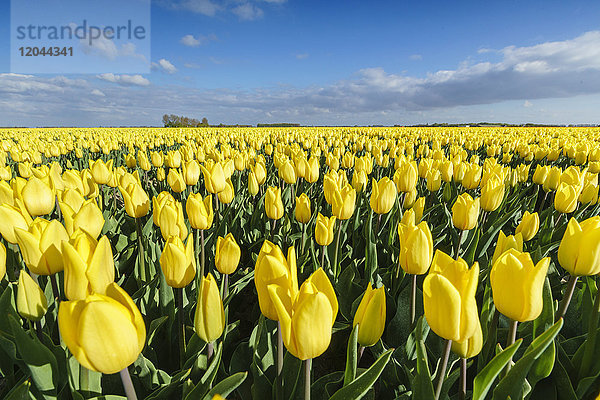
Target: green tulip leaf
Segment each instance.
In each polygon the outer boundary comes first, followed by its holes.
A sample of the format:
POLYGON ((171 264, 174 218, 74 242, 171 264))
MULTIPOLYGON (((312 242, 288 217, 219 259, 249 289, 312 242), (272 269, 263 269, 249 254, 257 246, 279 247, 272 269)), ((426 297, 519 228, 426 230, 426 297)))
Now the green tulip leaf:
POLYGON ((369 390, 379 377, 389 360, 393 352, 393 349, 389 349, 378 358, 373 365, 357 378, 347 385, 336 391, 330 400, 354 400, 361 399, 369 390))
POLYGON ((533 341, 527 349, 522 357, 516 363, 496 387, 493 393, 494 400, 505 399, 510 396, 511 398, 518 399, 522 397, 525 386, 526 377, 529 371, 535 362, 543 353, 549 345, 551 345, 554 339, 558 334, 563 324, 563 320, 561 319, 533 341))
POLYGON ((517 341, 494 357, 477 375, 474 380, 473 393, 473 400, 481 400, 485 399, 487 393, 491 387, 495 379, 510 361, 522 343, 522 339, 518 339, 517 341))
POLYGON ((353 329, 349 338, 347 350, 346 366, 345 370, 344 379, 344 386, 346 386, 355 379, 356 375, 357 363, 357 347, 358 331, 359 325, 357 324, 353 329))
POLYGON ((427 351, 423 340, 419 339, 416 343, 416 358, 417 360, 416 373, 412 381, 412 398, 420 400, 421 399, 426 400, 434 398, 434 390, 428 364, 427 359, 427 351))
POLYGON ((224 398, 235 390, 243 383, 246 378, 248 374, 247 372, 239 372, 224 379, 216 385, 204 396, 203 400, 211 400, 214 395, 218 394, 224 397, 224 398))
POLYGON ((223 346, 221 343, 216 346, 216 351, 213 356, 206 371, 202 377, 199 383, 191 390, 185 398, 186 400, 190 400, 202 398, 209 392, 211 385, 215 378, 220 364, 223 346))

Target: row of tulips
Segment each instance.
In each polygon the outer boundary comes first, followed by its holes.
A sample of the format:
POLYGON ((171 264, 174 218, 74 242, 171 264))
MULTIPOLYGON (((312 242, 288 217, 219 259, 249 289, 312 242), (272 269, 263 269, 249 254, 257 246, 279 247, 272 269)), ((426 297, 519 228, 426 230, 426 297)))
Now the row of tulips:
POLYGON ((443 398, 536 398, 549 390, 571 390, 577 397, 597 393, 600 368, 593 360, 600 303, 594 278, 600 271, 600 222, 598 200, 599 148, 590 131, 564 130, 565 140, 554 132, 510 134, 483 131, 483 141, 462 132, 387 130, 316 130, 312 132, 275 130, 157 130, 151 147, 147 132, 137 131, 134 142, 109 129, 94 140, 86 129, 70 135, 62 145, 43 146, 49 135, 62 138, 64 132, 42 131, 36 148, 24 148, 26 133, 14 132, 16 142, 2 141, 4 167, 0 190, 1 275, 0 316, 6 341, 0 341, 9 362, 0 365, 6 396, 58 397, 103 395, 115 387, 111 374, 119 373, 128 398, 142 392, 151 397, 211 398, 216 395, 264 398, 322 397, 443 398), (586 328, 574 321, 561 336, 563 321, 587 308, 586 328), (61 376, 59 363, 67 363, 68 377, 61 376), (518 350, 524 340, 530 343, 525 352, 518 350), (81 365, 74 373, 70 356, 81 365), (303 390, 296 389, 301 375, 305 381, 303 390), (40 374, 39 362, 50 367, 40 374), (428 364, 439 358, 433 372, 428 364), (506 348, 497 343, 505 335, 506 348), (558 308, 552 298, 562 298, 558 308))

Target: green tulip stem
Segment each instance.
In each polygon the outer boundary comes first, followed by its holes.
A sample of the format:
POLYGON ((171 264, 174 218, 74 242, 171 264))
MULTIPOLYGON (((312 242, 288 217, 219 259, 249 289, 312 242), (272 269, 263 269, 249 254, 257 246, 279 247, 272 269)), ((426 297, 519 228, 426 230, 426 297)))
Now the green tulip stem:
POLYGON ((281 374, 283 366, 284 355, 283 350, 283 342, 281 328, 281 324, 278 320, 277 327, 277 373, 278 377, 281 374))
POLYGON ((223 274, 223 292, 222 299, 224 302, 228 295, 229 285, 229 274, 223 274))
POLYGON ((358 366, 363 355, 365 348, 364 346, 360 345, 359 346, 357 354, 357 358, 356 365, 358 366))
POLYGON ((211 358, 212 358, 214 351, 214 342, 209 342, 207 345, 207 363, 209 363, 211 358))
POLYGON ((214 209, 214 215, 215 227, 218 232, 219 216, 219 201, 218 196, 216 193, 214 196, 214 204, 215 202, 214 209))
POLYGON ((561 318, 564 318, 570 302, 572 298, 577 281, 579 277, 572 275, 570 275, 566 290, 555 318, 555 321, 557 321, 561 318))
POLYGON ((135 221, 137 238, 138 246, 138 262, 139 266, 140 278, 143 282, 148 282, 149 278, 146 270, 144 256, 144 250, 142 240, 142 231, 141 222, 140 218, 136 218, 135 221))
POLYGON ((52 286, 52 290, 54 295, 55 301, 57 304, 61 296, 60 295, 59 290, 57 282, 57 273, 54 274, 48 277, 52 286))
POLYGON ((341 219, 339 220, 338 229, 336 243, 334 257, 333 270, 334 268, 334 276, 337 278, 339 272, 338 259, 338 255, 340 244, 340 239, 342 227, 342 221, 341 219))
POLYGON ((205 266, 205 255, 204 234, 204 230, 200 230, 200 236, 199 234, 200 240, 200 273, 200 278, 204 278, 205 266))
POLYGON ((83 366, 81 365, 80 364, 79 373, 79 387, 80 391, 85 393, 89 391, 89 370, 83 366))
MULTIPOLYGON (((518 323, 518 321, 510 319, 510 323, 509 330, 508 334, 506 347, 508 348, 510 346, 515 343, 516 339, 518 323)), ((511 359, 506 366, 505 371, 504 369, 504 374, 508 373, 512 366, 513 365, 512 358, 511 359)))
POLYGON ((311 394, 311 369, 312 359, 308 358, 310 359, 305 360, 304 363, 304 373, 305 377, 304 386, 304 399, 306 400, 310 400, 311 394))
POLYGON ((585 343, 585 347, 584 356, 580 367, 579 376, 580 380, 586 376, 589 369, 593 360, 592 354, 593 354, 596 347, 596 340, 598 324, 598 320, 600 315, 600 290, 597 290, 593 307, 592 315, 590 316, 588 328, 588 337, 585 343))
POLYGON ((186 349, 185 348, 185 325, 184 318, 183 295, 183 288, 175 288, 178 313, 179 335, 179 344, 180 362, 180 366, 183 367, 186 349))
POLYGON ((113 206, 113 212, 115 212, 117 208, 117 202, 116 191, 116 187, 114 187, 112 188, 113 206))
POLYGON ((306 224, 302 224, 302 229, 301 246, 301 253, 303 256, 304 252, 305 243, 306 229, 306 224))
POLYGON ((275 241, 274 240, 275 231, 277 220, 275 220, 275 219, 271 221, 271 230, 270 234, 271 238, 271 242, 275 241))
POLYGON ((452 340, 447 340, 447 342, 441 362, 441 366, 440 373, 435 393, 435 400, 439 400, 441 393, 442 388, 445 377, 448 362, 452 343, 452 340))
POLYGON ((467 376, 467 359, 465 358, 461 358, 460 361, 460 377, 459 398, 461 400, 465 400, 466 398, 467 376))
POLYGON ((36 321, 35 324, 35 328, 36 334, 39 340, 42 341, 42 329, 40 321, 36 321))
POLYGON ((411 328, 414 324, 416 316, 416 301, 417 281, 417 277, 416 273, 411 275, 412 278, 410 304, 411 326, 411 328))
MULTIPOLYGON (((323 269, 325 270, 324 266, 325 256, 327 246, 323 245, 325 246, 322 246, 322 251, 321 264, 320 264, 323 269)), ((316 271, 318 269, 316 268, 312 268, 316 271)))
POLYGON ((380 227, 382 216, 382 214, 378 214, 378 218, 375 232, 377 234, 379 234, 380 227))
POLYGON ((119 373, 125 390, 126 396, 128 400, 137 400, 136 392, 134 387, 127 367, 122 370, 119 373))
POLYGON ((454 258, 457 259, 458 259, 459 256, 460 246, 463 236, 464 232, 464 230, 460 230, 458 238, 454 251, 454 258))

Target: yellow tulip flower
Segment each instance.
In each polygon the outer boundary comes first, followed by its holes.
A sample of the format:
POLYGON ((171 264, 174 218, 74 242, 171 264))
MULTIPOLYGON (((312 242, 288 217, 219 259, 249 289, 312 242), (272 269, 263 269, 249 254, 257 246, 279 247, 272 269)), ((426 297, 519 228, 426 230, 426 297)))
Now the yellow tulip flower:
POLYGON ((198 297, 194 319, 194 323, 196 334, 204 341, 208 343, 212 342, 219 338, 222 334, 225 326, 225 318, 223 305, 217 284, 213 276, 209 273, 206 277, 203 277, 198 292, 198 297))
POLYGON ((573 276, 592 276, 600 273, 600 215, 587 219, 579 224, 576 219, 571 218, 560 244, 558 251, 558 259, 561 266, 573 276))
POLYGON ((356 199, 356 192, 354 188, 348 184, 346 184, 339 190, 336 186, 333 191, 332 204, 331 202, 333 215, 337 218, 341 220, 345 220, 350 218, 354 212, 355 205, 356 199))
POLYGON ((555 194, 554 202, 554 206, 557 211, 561 213, 572 213, 577 208, 579 193, 578 188, 575 187, 566 183, 561 183, 557 190, 555 194))
POLYGON ((32 177, 23 188, 22 193, 24 205, 31 216, 37 216, 50 214, 53 211, 55 203, 55 194, 49 186, 37 177, 32 177))
POLYGON ((397 190, 394 182, 387 177, 383 177, 378 183, 373 177, 372 184, 372 191, 370 199, 370 206, 373 211, 378 214, 385 214, 389 212, 394 205, 397 193, 397 190))
POLYGON ((179 236, 171 236, 167 239, 159 261, 165 278, 168 285, 175 288, 182 288, 188 285, 194 278, 196 274, 196 263, 194 254, 193 237, 190 233, 185 246, 179 236))
POLYGON ((310 220, 311 216, 311 207, 310 200, 306 194, 302 193, 300 197, 296 197, 295 219, 299 222, 305 224, 310 220))
POLYGON ((222 164, 218 163, 201 165, 199 166, 203 173, 205 188, 209 193, 216 194, 220 192, 225 189, 226 184, 225 175, 222 164))
POLYGON ((44 293, 39 286, 26 271, 21 271, 19 275, 17 294, 17 310, 22 317, 32 321, 39 321, 45 314, 47 310, 47 300, 44 293))
POLYGON ((505 190, 505 186, 498 176, 493 176, 488 179, 481 189, 481 198, 480 203, 483 210, 490 212, 495 211, 500 205, 504 197, 505 190))
POLYGON ((19 228, 15 228, 15 234, 24 261, 28 268, 34 273, 38 275, 51 275, 63 270, 62 242, 69 242, 69 237, 65 228, 61 223, 56 220, 48 221, 40 218, 36 218, 27 230, 19 228))
POLYGON ((385 327, 386 315, 386 306, 385 287, 383 286, 373 290, 370 281, 354 316, 353 327, 359 324, 358 333, 358 342, 361 346, 368 347, 372 346, 378 342, 382 335, 385 327))
POLYGON ((167 177, 167 182, 172 190, 176 193, 180 193, 184 191, 187 187, 185 182, 181 173, 178 169, 174 168, 170 168, 167 177))
POLYGON ((523 243, 524 241, 521 233, 517 233, 514 235, 506 236, 502 230, 499 233, 494 253, 492 259, 492 266, 498 258, 506 251, 510 249, 514 249, 520 252, 524 251, 523 250, 523 243))
POLYGON ((537 233, 539 228, 540 223, 539 216, 537 212, 531 214, 527 211, 525 211, 520 222, 515 231, 515 233, 521 233, 524 241, 528 241, 532 239, 537 233))
POLYGON ((188 196, 186 203, 186 212, 192 228, 203 230, 209 229, 212 225, 214 216, 212 204, 212 198, 210 194, 203 199, 200 193, 193 193, 188 196))
POLYGON ((280 219, 283 215, 284 211, 281 195, 281 189, 278 187, 268 187, 266 192, 265 199, 265 210, 268 218, 276 220, 280 219))
POLYGON ((150 207, 150 200, 147 194, 139 183, 132 182, 125 187, 119 185, 119 189, 123 198, 125 205, 125 209, 128 215, 133 218, 139 218, 146 215, 149 211, 150 207))
POLYGON ((225 188, 217 194, 219 201, 224 204, 228 204, 232 202, 234 198, 235 195, 233 185, 231 181, 231 178, 227 178, 225 188))
MULTIPOLYGON (((407 224, 401 222, 398 226, 398 230, 400 250, 400 265, 406 273, 416 275, 421 275, 426 273, 431 264, 433 256, 433 242, 431 233, 427 223, 424 221, 415 226, 414 219, 407 224)), ((405 215, 412 215, 408 211, 405 215)))
POLYGON ((319 213, 317 216, 315 228, 315 239, 319 245, 323 246, 327 246, 333 241, 334 237, 334 229, 336 220, 335 216, 328 218, 319 213))
POLYGON ((240 261, 241 251, 232 233, 228 233, 224 238, 220 236, 217 238, 215 258, 215 265, 218 271, 223 274, 232 274, 236 269, 240 261))
POLYGON ((480 198, 473 199, 468 193, 464 193, 458 197, 452 208, 452 220, 455 227, 462 230, 472 230, 477 224, 480 208, 480 198))

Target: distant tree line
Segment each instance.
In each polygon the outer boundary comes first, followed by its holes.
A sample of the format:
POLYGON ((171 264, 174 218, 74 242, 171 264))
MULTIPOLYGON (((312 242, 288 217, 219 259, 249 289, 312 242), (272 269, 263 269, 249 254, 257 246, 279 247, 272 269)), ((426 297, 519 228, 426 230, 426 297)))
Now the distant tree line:
POLYGON ((166 114, 162 116, 162 120, 164 127, 209 127, 208 119, 205 117, 200 121, 196 119, 183 116, 179 116, 172 114, 166 114))
POLYGON ((258 122, 257 127, 298 127, 301 125, 297 123, 259 123, 258 122))

